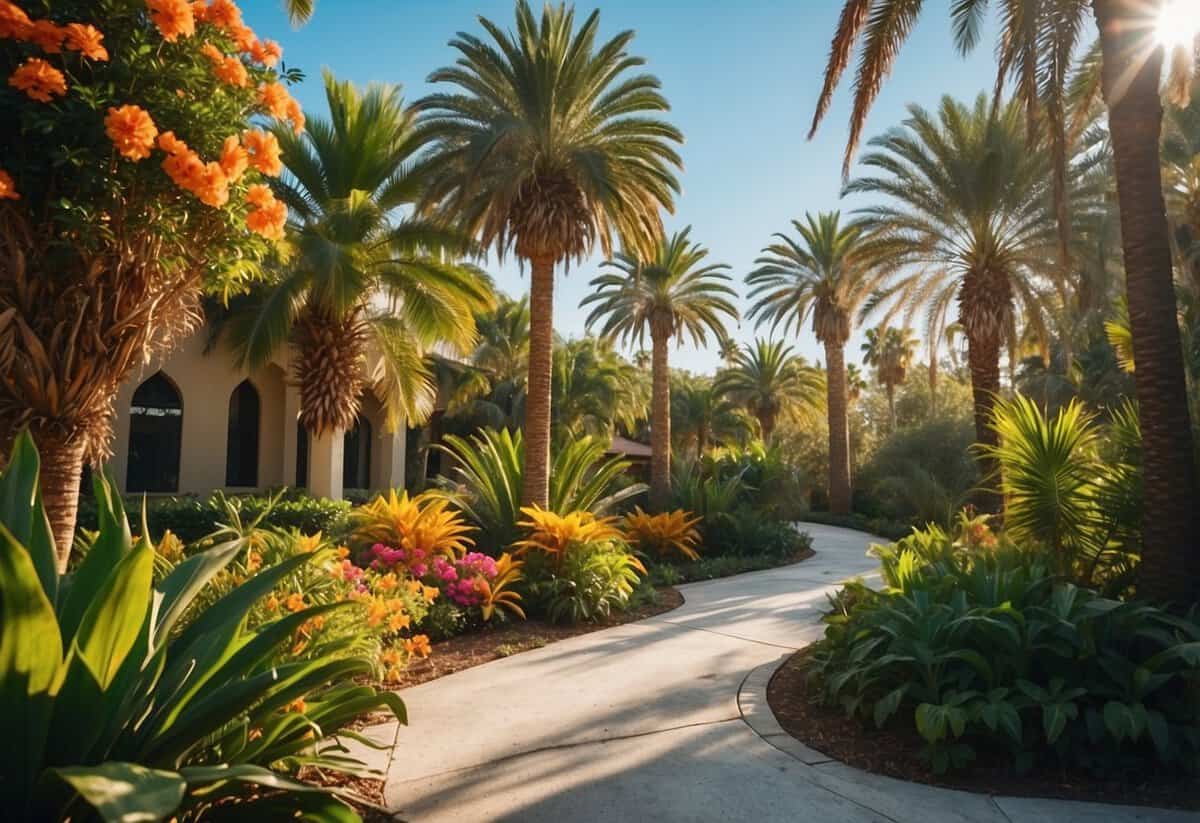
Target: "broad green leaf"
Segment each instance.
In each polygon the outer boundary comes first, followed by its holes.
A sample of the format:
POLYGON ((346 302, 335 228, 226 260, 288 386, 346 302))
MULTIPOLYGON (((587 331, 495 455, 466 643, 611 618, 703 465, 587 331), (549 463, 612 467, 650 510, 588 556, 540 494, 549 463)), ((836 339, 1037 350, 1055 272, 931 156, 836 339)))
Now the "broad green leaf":
POLYGON ((162 820, 177 810, 186 790, 185 780, 176 772, 151 769, 134 763, 108 762, 96 766, 56 768, 52 772, 71 786, 100 816, 107 823, 151 823, 162 820))
POLYGON ((98 471, 93 480, 93 488, 98 514, 98 533, 96 539, 77 569, 67 578, 65 597, 60 598, 59 621, 64 645, 69 647, 79 628, 84 615, 94 602, 98 593, 105 584, 114 568, 131 549, 132 539, 122 502, 114 484, 98 471))
POLYGON ((888 693, 874 705, 873 718, 877 728, 881 728, 884 724, 899 708, 907 692, 909 687, 905 684, 888 693))
POLYGON ((53 704, 51 694, 62 666, 62 648, 53 607, 40 581, 31 557, 4 526, 0 524, 0 708, 0 808, 22 809, 35 780, 46 742, 53 704))
POLYGON ((171 630, 195 597, 212 578, 232 561, 243 547, 242 541, 235 539, 189 557, 173 569, 156 588, 161 598, 155 628, 155 646, 165 643, 171 630))
POLYGON ((54 541, 48 518, 43 507, 39 484, 40 461, 36 448, 28 431, 22 431, 14 440, 8 464, 0 474, 0 523, 5 525, 18 543, 28 551, 43 588, 52 603, 57 599, 58 576, 54 541))
MULTIPOLYGON (((97 592, 94 600, 85 613, 76 640, 81 657, 92 671, 103 691, 110 686, 126 657, 130 653, 146 619, 152 600, 151 595, 154 558, 154 550, 147 540, 142 540, 137 547, 123 557, 97 592)), ((139 649, 138 654, 145 655, 149 649, 139 649)))

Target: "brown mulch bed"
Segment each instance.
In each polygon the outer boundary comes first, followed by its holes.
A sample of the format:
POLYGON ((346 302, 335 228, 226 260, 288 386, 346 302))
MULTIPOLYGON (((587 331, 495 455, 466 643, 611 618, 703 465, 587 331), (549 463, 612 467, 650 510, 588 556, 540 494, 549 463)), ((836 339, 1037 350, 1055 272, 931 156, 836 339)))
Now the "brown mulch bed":
POLYGON ((806 651, 792 656, 775 674, 767 687, 768 705, 784 729, 796 739, 831 758, 866 771, 910 781, 980 793, 1192 809, 1200 810, 1200 784, 1193 778, 1154 778, 1139 782, 1103 781, 1084 773, 1042 771, 1018 776, 997 758, 990 762, 982 756, 965 772, 937 776, 919 757, 924 742, 916 734, 886 727, 881 730, 847 717, 839 707, 822 705, 811 691, 803 665, 806 651))

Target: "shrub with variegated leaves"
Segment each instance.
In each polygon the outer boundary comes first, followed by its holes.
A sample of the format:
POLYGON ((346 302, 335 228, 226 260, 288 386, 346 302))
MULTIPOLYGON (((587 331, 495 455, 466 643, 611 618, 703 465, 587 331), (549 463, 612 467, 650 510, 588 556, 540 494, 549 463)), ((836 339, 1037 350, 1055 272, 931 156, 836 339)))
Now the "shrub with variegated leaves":
POLYGON ((700 534, 696 526, 701 522, 701 518, 681 509, 652 515, 645 512, 639 507, 635 507, 634 511, 626 515, 622 521, 621 526, 627 540, 636 548, 645 554, 663 558, 678 554, 690 561, 700 558, 696 548, 700 540, 700 534))

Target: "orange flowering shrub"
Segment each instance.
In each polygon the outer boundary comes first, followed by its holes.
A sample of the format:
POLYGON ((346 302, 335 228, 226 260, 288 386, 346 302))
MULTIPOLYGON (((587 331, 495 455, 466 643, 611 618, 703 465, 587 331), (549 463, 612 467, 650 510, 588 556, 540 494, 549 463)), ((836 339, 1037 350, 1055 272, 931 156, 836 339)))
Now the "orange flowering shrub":
MULTIPOLYGON (((194 329, 205 289, 224 299, 244 290, 286 227, 286 207, 276 199, 248 201, 247 192, 281 170, 278 144, 265 134, 279 117, 300 128, 304 117, 286 87, 300 75, 277 71, 281 49, 255 35, 231 0, 54 0, 0 0, 0 147, 4 176, 0 184, 0 315, 14 320, 0 325, 0 346, 8 379, 0 382, 0 431, 29 426, 45 463, 61 465, 65 476, 78 477, 83 459, 103 460, 111 435, 112 400, 130 372, 194 329)), ((48 500, 65 558, 77 495, 66 487, 48 500)))

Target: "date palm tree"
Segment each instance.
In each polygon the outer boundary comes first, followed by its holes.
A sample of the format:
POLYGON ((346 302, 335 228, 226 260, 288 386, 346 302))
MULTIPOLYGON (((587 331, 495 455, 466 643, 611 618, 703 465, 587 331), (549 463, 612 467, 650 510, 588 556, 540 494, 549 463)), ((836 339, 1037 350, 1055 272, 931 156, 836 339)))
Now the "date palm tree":
POLYGON ((589 285, 595 290, 581 302, 581 307, 593 306, 586 322, 589 329, 602 322, 600 335, 641 346, 649 334, 652 355, 651 468, 651 505, 659 509, 667 504, 670 493, 671 447, 671 414, 669 348, 672 341, 680 344, 687 338, 696 346, 706 346, 709 332, 719 338, 725 335, 722 316, 737 319, 736 293, 729 285, 728 265, 707 262, 708 250, 690 239, 690 226, 660 243, 653 256, 645 259, 624 252, 601 266, 611 270, 593 279, 589 285))
POLYGON ((611 437, 621 429, 632 432, 645 419, 649 392, 643 374, 615 350, 611 341, 589 336, 556 345, 552 379, 554 404, 553 425, 556 443, 585 436, 611 437))
POLYGON ((676 372, 672 377, 673 383, 671 395, 671 430, 674 441, 682 447, 694 444, 696 460, 700 460, 711 445, 739 442, 752 433, 753 423, 739 406, 725 394, 718 390, 714 379, 706 376, 695 376, 676 372))
MULTIPOLYGON (((895 300, 894 311, 905 311, 904 325, 909 327, 916 313, 944 317, 946 307, 955 301, 967 344, 973 392, 976 435, 979 443, 994 445, 993 406, 1000 391, 1000 356, 1019 303, 1024 320, 1043 332, 1043 284, 1057 272, 1048 162, 1043 154, 1027 151, 1022 113, 1014 102, 994 111, 982 94, 971 108, 945 97, 935 115, 915 105, 904 125, 874 139, 861 164, 871 171, 847 184, 846 191, 885 197, 880 203, 858 212, 874 238, 871 252, 891 264, 911 267, 911 271, 888 286, 885 295, 895 300)), ((995 472, 994 462, 981 455, 981 469, 985 477, 995 472)), ((988 509, 999 510, 999 496, 979 500, 988 509)))
POLYGON ((361 90, 326 73, 325 88, 330 117, 308 117, 302 135, 281 128, 277 133, 286 170, 276 189, 289 208, 290 253, 281 276, 253 307, 230 322, 231 341, 242 365, 258 367, 289 342, 294 346, 293 375, 301 390, 300 420, 313 436, 324 436, 353 427, 365 387, 370 386, 384 404, 391 426, 406 418, 420 423, 432 413, 437 387, 425 354, 436 343, 449 343, 465 350, 475 340, 474 314, 492 303, 489 280, 474 268, 449 262, 469 246, 462 236, 424 219, 399 215, 398 210, 413 203, 420 186, 409 165, 419 144, 415 134, 415 117, 395 86, 373 85, 361 90), (377 368, 367 372, 369 347, 379 352, 377 368))
POLYGON ((866 331, 866 340, 861 347, 864 357, 864 363, 875 368, 878 382, 884 386, 888 401, 889 413, 889 432, 896 432, 897 420, 895 406, 895 388, 905 382, 907 373, 919 341, 912 337, 908 331, 886 326, 878 327, 866 331))
POLYGON ((820 409, 825 389, 823 376, 819 370, 810 366, 781 341, 773 341, 759 338, 752 346, 747 344, 739 354, 733 367, 720 373, 715 382, 715 388, 745 408, 757 419, 762 440, 769 445, 778 421, 783 416, 800 419, 812 416, 820 409))
POLYGON ((793 221, 796 238, 780 233, 756 261, 757 268, 746 277, 752 305, 748 316, 757 318, 757 327, 769 322, 772 333, 782 326, 785 333, 799 330, 810 316, 814 333, 825 349, 830 466, 829 491, 831 510, 836 513, 849 513, 851 501, 849 433, 844 349, 853 329, 854 319, 891 270, 867 252, 868 241, 858 223, 842 224, 839 212, 806 214, 805 222, 793 221))
MULTIPOLYGON (((1061 233, 1066 238, 1067 125, 1065 98, 1068 78, 1090 11, 1099 29, 1100 80, 1085 90, 1105 101, 1112 144, 1134 352, 1138 362, 1136 390, 1143 436, 1145 494, 1140 592, 1163 600, 1191 597, 1200 585, 1200 508, 1194 505, 1199 496, 1180 334, 1177 324, 1162 320, 1177 316, 1169 226, 1164 203, 1159 145, 1163 118, 1162 87, 1167 46, 1162 42, 1160 21, 1168 0, 1001 0, 998 82, 1010 77, 1021 102, 1049 128, 1030 130, 1049 138, 1061 233)), ((848 171, 871 106, 924 5, 920 0, 845 0, 833 41, 810 137, 822 120, 857 44, 861 44, 845 164, 848 171)), ((950 4, 955 46, 964 53, 978 44, 989 0, 965 0, 950 4)), ((1171 55, 1172 96, 1179 101, 1193 67, 1191 33, 1182 31, 1171 55)))
POLYGON ((432 175, 424 205, 448 217, 502 256, 513 251, 531 270, 531 331, 525 441, 524 499, 528 503, 547 504, 550 438, 554 268, 559 262, 582 259, 598 245, 606 256, 612 253, 614 235, 630 253, 650 256, 662 234, 661 209, 671 210, 679 187, 675 174, 682 162, 673 145, 683 142, 681 133, 657 115, 670 109, 655 76, 633 72, 645 62, 627 51, 635 33, 626 30, 605 42, 598 42, 599 16, 595 11, 577 27, 572 6, 546 5, 539 21, 525 0, 516 3, 516 31, 508 32, 480 17, 487 39, 463 33, 450 42, 460 55, 456 65, 433 72, 429 81, 457 86, 454 92, 434 93, 423 100, 424 130, 433 151, 427 163, 432 175))
POLYGON ((530 315, 528 295, 516 300, 501 296, 495 308, 478 314, 474 317, 479 339, 467 360, 466 367, 459 375, 447 406, 447 414, 484 422, 492 428, 511 428, 519 425, 524 413, 525 383, 528 367, 530 315))

